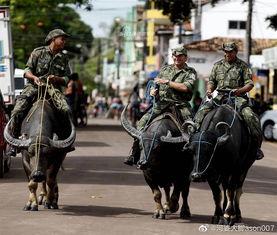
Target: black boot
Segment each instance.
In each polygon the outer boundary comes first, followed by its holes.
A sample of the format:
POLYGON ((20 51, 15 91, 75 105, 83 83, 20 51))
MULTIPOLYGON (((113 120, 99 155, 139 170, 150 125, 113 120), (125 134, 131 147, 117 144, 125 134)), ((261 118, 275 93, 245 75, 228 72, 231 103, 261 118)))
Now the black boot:
POLYGON ((257 148, 256 156, 256 160, 260 160, 264 158, 264 155, 261 149, 262 142, 262 138, 255 138, 254 136, 253 140, 253 144, 254 148, 257 148))
POLYGON ((260 148, 257 150, 256 159, 256 160, 260 160, 264 158, 264 155, 261 149, 260 148))
POLYGON ((123 163, 127 165, 132 166, 132 165, 137 163, 139 159, 140 155, 140 151, 139 140, 137 139, 135 139, 133 143, 132 150, 131 148, 131 153, 128 157, 124 159, 123 163))

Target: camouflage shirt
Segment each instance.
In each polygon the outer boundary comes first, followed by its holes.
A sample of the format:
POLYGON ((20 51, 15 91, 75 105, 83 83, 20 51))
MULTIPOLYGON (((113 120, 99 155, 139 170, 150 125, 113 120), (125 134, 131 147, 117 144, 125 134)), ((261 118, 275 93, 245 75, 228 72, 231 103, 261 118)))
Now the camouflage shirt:
MULTIPOLYGON (((35 76, 40 77, 47 75, 54 75, 65 78, 66 84, 67 84, 69 80, 68 77, 71 73, 71 69, 70 69, 68 57, 63 53, 61 51, 57 53, 57 54, 53 56, 49 47, 50 46, 44 46, 34 49, 34 50, 29 58, 24 72, 30 72, 35 75, 35 76)), ((56 83, 55 87, 61 90, 61 85, 56 83)), ((32 81, 28 81, 29 83, 34 84, 34 82, 32 81)), ((46 83, 46 80, 42 81, 46 83)))
POLYGON ((161 101, 172 102, 176 104, 184 104, 191 100, 194 86, 197 76, 195 69, 194 69, 190 67, 185 64, 184 68, 176 72, 174 68, 174 65, 168 65, 163 67, 159 75, 160 78, 162 79, 171 81, 184 84, 188 89, 189 90, 188 92, 184 92, 178 91, 175 89, 169 87, 168 85, 162 84, 159 85, 159 91, 158 96, 161 101))
POLYGON ((240 88, 246 85, 247 84, 254 86, 254 84, 252 80, 252 72, 248 65, 243 61, 237 58, 234 62, 235 63, 230 64, 224 59, 221 60, 214 64, 208 84, 214 86, 214 88, 221 89, 231 89, 240 88))

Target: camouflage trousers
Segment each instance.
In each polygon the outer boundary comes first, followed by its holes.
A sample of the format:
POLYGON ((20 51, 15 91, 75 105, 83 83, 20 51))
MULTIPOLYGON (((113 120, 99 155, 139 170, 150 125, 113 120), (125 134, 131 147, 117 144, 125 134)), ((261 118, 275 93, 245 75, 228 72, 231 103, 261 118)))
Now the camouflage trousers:
MULTIPOLYGON (((171 105, 170 103, 166 102, 156 102, 158 103, 154 103, 153 107, 146 113, 145 113, 139 121, 137 127, 138 130, 142 130, 145 126, 148 122, 148 124, 156 117, 160 114, 167 108, 171 105), (149 120, 150 119, 152 120, 149 120)), ((188 119, 192 120, 192 112, 191 108, 189 104, 185 104, 187 105, 176 105, 177 109, 180 111, 182 116, 184 120, 188 120, 188 119)))
MULTIPOLYGON (((14 137, 18 137, 20 133, 21 124, 25 116, 32 105, 34 100, 38 97, 38 87, 35 86, 31 84, 27 84, 24 88, 21 94, 17 99, 15 105, 15 106, 11 114, 11 120, 10 127, 12 134, 14 137)), ((72 119, 71 111, 65 99, 63 94, 57 89, 53 88, 53 85, 48 91, 48 92, 51 97, 51 102, 57 111, 59 111, 62 115, 64 117, 68 119, 72 119)), ((43 93, 42 96, 43 98, 43 93)))
MULTIPOLYGON (((262 131, 260 126, 260 122, 258 117, 248 105, 248 104, 247 100, 242 97, 237 97, 237 110, 240 110, 242 106, 242 108, 241 113, 246 124, 249 127, 251 134, 256 141, 257 141, 260 145, 262 141, 262 131)), ((222 95, 219 95, 215 98, 205 103, 200 108, 196 114, 194 119, 197 129, 199 129, 203 120, 207 113, 209 113, 215 106, 213 102, 220 104, 223 97, 222 95)))

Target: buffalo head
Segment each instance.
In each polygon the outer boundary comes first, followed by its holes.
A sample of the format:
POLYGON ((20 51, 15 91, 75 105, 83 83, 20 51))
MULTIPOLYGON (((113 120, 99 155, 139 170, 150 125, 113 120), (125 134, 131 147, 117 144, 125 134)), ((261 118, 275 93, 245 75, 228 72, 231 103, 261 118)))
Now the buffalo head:
POLYGON ((194 168, 191 174, 192 180, 198 182, 205 181, 207 174, 212 170, 213 166, 212 162, 217 152, 218 148, 222 145, 227 142, 230 136, 230 128, 228 124, 224 122, 219 122, 216 126, 214 131, 209 130, 197 132, 198 133, 193 134, 188 145, 185 146, 193 153, 194 157, 194 168))

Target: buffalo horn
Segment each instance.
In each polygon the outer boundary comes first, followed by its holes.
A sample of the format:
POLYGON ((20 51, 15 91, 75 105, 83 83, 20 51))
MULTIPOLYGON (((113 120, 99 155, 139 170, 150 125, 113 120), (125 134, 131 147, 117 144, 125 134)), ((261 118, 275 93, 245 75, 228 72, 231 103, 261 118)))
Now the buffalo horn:
POLYGON ((10 126, 11 118, 5 127, 4 132, 4 137, 7 142, 11 145, 18 147, 28 147, 30 145, 31 141, 31 139, 30 138, 26 139, 18 139, 11 136, 8 129, 9 129, 9 124, 10 126))
POLYGON ((129 135, 137 139, 140 139, 141 137, 141 131, 140 133, 137 129, 130 125, 130 124, 127 119, 126 115, 126 111, 128 107, 128 104, 127 104, 121 114, 121 123, 123 127, 129 135))
POLYGON ((75 127, 73 123, 72 122, 71 120, 71 131, 70 135, 67 139, 63 140, 55 140, 49 139, 49 142, 52 147, 59 149, 63 149, 68 147, 72 145, 75 140, 76 136, 75 127))

